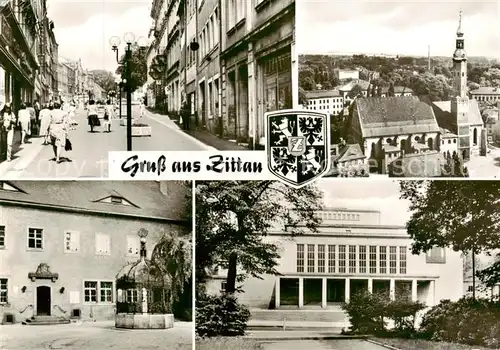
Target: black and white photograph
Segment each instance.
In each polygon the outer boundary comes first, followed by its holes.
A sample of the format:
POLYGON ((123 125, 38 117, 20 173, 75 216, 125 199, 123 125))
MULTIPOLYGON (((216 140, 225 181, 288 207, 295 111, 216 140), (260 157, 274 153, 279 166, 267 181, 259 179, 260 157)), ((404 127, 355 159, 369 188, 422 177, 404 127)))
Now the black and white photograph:
POLYGON ((0 118, 2 122, 0 177, 15 180, 21 178, 108 178, 108 151, 187 151, 264 149, 266 143, 264 112, 293 108, 292 86, 298 86, 298 75, 292 55, 294 51, 295 0, 278 1, 260 0, 131 0, 68 1, 48 0, 3 0, 0 4, 1 21, 0 82, 0 118))
POLYGON ((463 177, 493 179, 500 175, 500 130, 499 126, 500 92, 500 17, 498 1, 350 1, 326 1, 302 0, 297 2, 297 49, 299 57, 299 105, 303 108, 329 114, 331 119, 332 167, 328 177, 463 177))
POLYGON ((196 349, 333 349, 414 349, 496 349, 500 347, 500 320, 498 310, 500 299, 499 211, 500 185, 493 181, 410 180, 374 179, 354 179, 341 181, 323 180, 300 189, 293 189, 277 181, 253 181, 197 182, 195 199, 196 289, 196 349))
POLYGON ((193 266, 192 221, 192 182, 124 181, 1 181, 0 191, 0 349, 72 349, 192 349, 193 322, 192 317, 193 266))

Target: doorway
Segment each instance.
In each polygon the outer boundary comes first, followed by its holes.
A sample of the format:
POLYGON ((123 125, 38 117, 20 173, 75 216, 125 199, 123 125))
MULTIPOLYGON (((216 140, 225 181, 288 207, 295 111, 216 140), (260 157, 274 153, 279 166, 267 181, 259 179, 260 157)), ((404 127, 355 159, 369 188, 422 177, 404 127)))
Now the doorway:
POLYGON ((51 307, 51 288, 47 286, 39 286, 38 288, 37 286, 36 299, 36 306, 37 304, 36 311, 38 316, 42 315, 46 315, 48 316, 50 315, 51 307))

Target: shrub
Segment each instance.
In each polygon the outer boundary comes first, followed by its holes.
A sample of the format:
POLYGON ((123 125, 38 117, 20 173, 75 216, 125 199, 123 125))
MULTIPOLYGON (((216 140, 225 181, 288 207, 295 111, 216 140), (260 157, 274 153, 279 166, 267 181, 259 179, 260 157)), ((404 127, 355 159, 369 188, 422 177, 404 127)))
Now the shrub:
POLYGON ((411 335, 415 330, 414 326, 416 313, 426 307, 421 302, 412 302, 411 300, 404 298, 392 301, 388 298, 386 293, 371 293, 367 292, 356 293, 352 296, 349 303, 343 303, 342 308, 348 315, 351 326, 351 332, 363 334, 387 334, 386 324, 386 320, 392 320, 396 331, 400 334, 411 335))
POLYGON ((250 317, 250 313, 247 307, 238 303, 237 298, 232 294, 224 294, 220 295, 206 295, 197 300, 196 304, 196 333, 200 336, 204 337, 225 336, 233 336, 244 335, 247 327, 247 323, 250 317))
POLYGON ((500 303, 485 299, 475 299, 465 297, 456 302, 452 302, 449 300, 443 300, 437 305, 431 308, 423 317, 420 329, 421 334, 426 338, 437 341, 444 341, 455 342, 472 345, 486 346, 495 348, 500 347, 500 303))

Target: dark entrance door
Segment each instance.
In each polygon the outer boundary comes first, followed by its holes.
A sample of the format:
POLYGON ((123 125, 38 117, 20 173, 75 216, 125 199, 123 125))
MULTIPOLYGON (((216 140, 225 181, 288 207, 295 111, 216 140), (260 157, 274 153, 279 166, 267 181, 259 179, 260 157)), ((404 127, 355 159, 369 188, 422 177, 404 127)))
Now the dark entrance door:
POLYGON ((40 286, 38 287, 37 288, 37 315, 50 315, 51 305, 51 288, 47 286, 40 286))

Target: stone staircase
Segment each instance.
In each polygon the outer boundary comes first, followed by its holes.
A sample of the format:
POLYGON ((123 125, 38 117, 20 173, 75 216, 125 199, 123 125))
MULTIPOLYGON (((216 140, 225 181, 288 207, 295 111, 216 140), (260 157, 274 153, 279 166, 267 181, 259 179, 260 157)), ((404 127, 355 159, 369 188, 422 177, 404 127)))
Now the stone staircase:
POLYGON ((22 322, 23 325, 50 325, 65 324, 69 324, 70 322, 71 321, 63 317, 57 316, 31 316, 33 317, 29 318, 22 322))
POLYGON ((273 310, 259 309, 251 309, 251 317, 248 324, 250 329, 280 328, 293 329, 335 329, 340 330, 349 327, 349 322, 346 314, 339 308, 333 308, 329 309, 277 309, 273 310))

